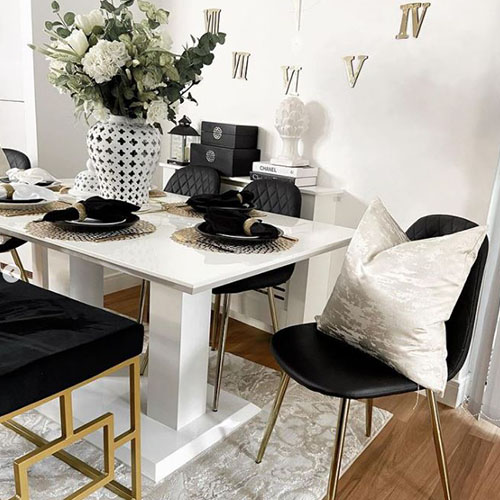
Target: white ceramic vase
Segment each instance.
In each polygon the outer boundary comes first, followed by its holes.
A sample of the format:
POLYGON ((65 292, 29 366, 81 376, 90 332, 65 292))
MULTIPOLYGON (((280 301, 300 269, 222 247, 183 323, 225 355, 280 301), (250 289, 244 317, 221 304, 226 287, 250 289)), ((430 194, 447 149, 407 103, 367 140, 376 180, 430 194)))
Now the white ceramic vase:
POLYGON ((87 144, 90 158, 94 165, 98 180, 101 194, 104 198, 123 200, 140 206, 147 203, 153 175, 159 163, 160 151, 160 133, 158 129, 147 124, 142 120, 115 116, 111 116, 108 122, 99 122, 90 128, 87 135, 87 144))

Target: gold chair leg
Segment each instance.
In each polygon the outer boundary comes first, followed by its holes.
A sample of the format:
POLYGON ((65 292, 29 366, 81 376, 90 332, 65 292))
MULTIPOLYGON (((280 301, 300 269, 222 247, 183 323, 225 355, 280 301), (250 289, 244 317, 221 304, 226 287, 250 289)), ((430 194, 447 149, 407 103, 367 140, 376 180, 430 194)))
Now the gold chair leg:
POLYGON ((341 399, 339 408, 338 421, 336 433, 335 447, 331 467, 326 500, 335 500, 338 488, 338 484, 341 470, 341 463, 347 427, 348 416, 350 407, 350 399, 341 399))
POLYGON ((276 395, 272 410, 271 411, 266 429, 260 446, 256 460, 257 465, 261 463, 267 447, 269 440, 274 428, 285 394, 289 384, 290 378, 286 373, 283 373, 278 391, 276 395))
POLYGON ((451 500, 451 491, 447 464, 443 440, 438 407, 436 400, 435 395, 432 391, 427 389, 427 395, 431 417, 433 430, 433 435, 437 458, 445 500, 451 500))
POLYGON ((366 402, 366 412, 365 416, 366 422, 365 421, 366 429, 366 437, 371 437, 372 433, 372 429, 373 409, 373 399, 367 399, 366 402))
POLYGON ((221 295, 219 294, 215 296, 215 297, 211 328, 210 337, 210 344, 212 351, 215 351, 217 347, 217 337, 219 329, 220 316, 221 300, 221 295))
POLYGON ((11 253, 15 266, 19 269, 21 278, 24 282, 29 283, 29 279, 26 271, 23 265, 18 252, 17 249, 12 249, 11 253))
POLYGON ((222 318, 220 323, 220 327, 222 330, 219 334, 218 344, 217 367, 212 409, 214 412, 218 412, 218 407, 220 394, 224 359, 227 337, 228 329, 229 313, 231 294, 224 294, 223 299, 222 318))
POLYGON ((275 301, 274 290, 272 287, 268 287, 267 290, 270 311, 273 329, 273 333, 275 333, 279 330, 279 326, 277 316, 276 305, 275 301))

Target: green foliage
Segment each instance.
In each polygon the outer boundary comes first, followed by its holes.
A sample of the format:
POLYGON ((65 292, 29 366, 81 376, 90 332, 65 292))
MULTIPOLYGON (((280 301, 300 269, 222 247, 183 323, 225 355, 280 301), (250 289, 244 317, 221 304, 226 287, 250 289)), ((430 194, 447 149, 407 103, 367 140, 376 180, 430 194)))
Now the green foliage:
POLYGON ((155 6, 153 2, 145 0, 137 0, 138 9, 145 16, 137 22, 130 10, 136 0, 100 0, 100 11, 94 11, 86 16, 77 16, 72 12, 61 13, 61 7, 56 0, 50 4, 57 19, 45 22, 45 30, 51 41, 42 47, 31 47, 46 56, 50 60, 49 82, 73 98, 77 115, 83 114, 87 120, 92 114, 103 116, 106 112, 133 118, 150 118, 149 112, 153 106, 164 105, 167 109, 165 117, 172 121, 176 120, 174 104, 188 100, 196 102, 190 91, 199 81, 203 68, 213 63, 215 47, 225 42, 225 34, 204 34, 199 39, 191 37, 192 45, 185 48, 180 56, 173 54, 165 43, 160 28, 168 23, 169 12, 155 6), (101 50, 102 42, 123 44, 121 50, 127 55, 126 62, 122 61, 116 71, 99 78, 84 64, 91 50, 101 50))

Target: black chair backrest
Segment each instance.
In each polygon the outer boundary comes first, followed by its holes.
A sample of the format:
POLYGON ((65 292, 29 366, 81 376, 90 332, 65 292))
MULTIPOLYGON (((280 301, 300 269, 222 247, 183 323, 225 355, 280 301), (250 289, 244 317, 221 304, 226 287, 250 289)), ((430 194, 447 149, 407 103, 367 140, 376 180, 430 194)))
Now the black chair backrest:
MULTIPOLYGON (((489 244, 487 237, 481 247, 476 261, 473 266, 455 307, 450 318, 446 323, 448 357, 447 359, 449 379, 453 378, 460 370, 464 364, 470 348, 484 270, 487 257, 489 244)), ((420 219, 411 226, 406 233, 411 240, 425 239, 442 236, 469 229, 478 225, 468 220, 455 216, 443 215, 430 215, 420 219)))
POLYGON ((192 196, 204 194, 219 194, 220 190, 220 177, 218 172, 210 167, 196 166, 187 166, 176 171, 167 184, 165 188, 166 192, 187 196, 192 196))
POLYGON ((263 211, 294 217, 300 217, 302 198, 300 191, 293 183, 272 179, 262 179, 251 182, 243 189, 254 193, 254 203, 256 208, 263 211))
POLYGON ((11 168, 17 168, 21 170, 26 170, 31 168, 31 163, 28 157, 20 151, 6 148, 3 150, 11 168))

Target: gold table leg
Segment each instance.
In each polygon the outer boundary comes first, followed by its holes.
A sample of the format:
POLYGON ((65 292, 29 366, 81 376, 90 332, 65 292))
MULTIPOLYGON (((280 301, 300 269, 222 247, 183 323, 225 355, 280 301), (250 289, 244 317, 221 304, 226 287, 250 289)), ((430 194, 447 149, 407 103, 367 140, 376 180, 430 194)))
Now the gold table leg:
POLYGON ((370 399, 366 400, 366 413, 365 417, 366 421, 365 426, 366 424, 366 437, 371 437, 372 433, 373 408, 373 399, 370 399))

